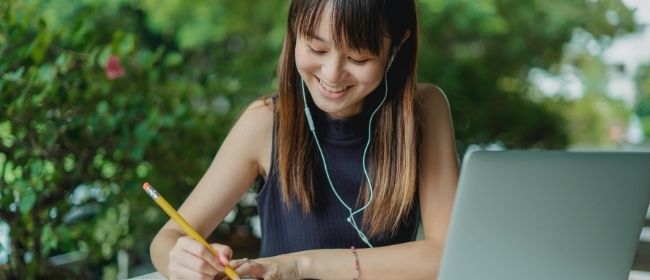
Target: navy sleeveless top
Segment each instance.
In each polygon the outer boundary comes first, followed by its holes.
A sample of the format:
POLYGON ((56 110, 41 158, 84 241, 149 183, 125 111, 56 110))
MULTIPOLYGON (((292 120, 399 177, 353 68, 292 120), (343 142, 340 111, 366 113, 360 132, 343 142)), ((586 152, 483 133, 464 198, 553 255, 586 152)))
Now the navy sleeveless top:
MULTIPOLYGON (((276 120, 274 120, 274 127, 271 165, 266 180, 262 180, 256 199, 261 223, 262 236, 260 258, 313 249, 346 248, 353 246, 360 248, 368 247, 360 238, 354 229, 347 221, 348 211, 338 200, 328 184, 319 155, 314 172, 314 208, 306 215, 298 203, 292 203, 292 207, 286 208, 282 200, 279 179, 275 164, 277 163, 276 146, 276 120)), ((369 116, 377 105, 365 106, 361 114, 345 119, 333 119, 312 104, 312 110, 317 134, 327 162, 330 176, 337 191, 344 201, 355 210, 363 206, 356 203, 364 179, 362 163, 363 150, 366 145, 369 116)), ((419 218, 419 206, 416 194, 413 208, 404 220, 394 222, 400 224, 395 235, 385 234, 376 238, 370 238, 370 243, 375 247, 397 244, 415 240, 419 218)), ((354 216, 360 228, 363 223, 363 211, 354 216)), ((368 104, 376 103, 371 97, 368 104)))

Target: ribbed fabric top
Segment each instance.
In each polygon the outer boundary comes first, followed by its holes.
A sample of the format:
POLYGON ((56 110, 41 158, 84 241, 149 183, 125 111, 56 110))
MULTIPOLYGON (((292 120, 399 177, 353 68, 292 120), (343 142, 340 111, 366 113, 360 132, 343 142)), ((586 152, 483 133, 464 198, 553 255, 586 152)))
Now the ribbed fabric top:
MULTIPOLYGON (((272 159, 268 177, 262 184, 257 197, 258 211, 260 216, 262 232, 262 241, 260 256, 265 257, 313 249, 367 247, 350 224, 346 220, 349 214, 347 210, 338 200, 328 184, 320 157, 315 165, 314 207, 309 214, 305 214, 296 202, 289 210, 283 205, 278 174, 275 165, 277 161, 276 148, 276 134, 274 129, 273 138, 272 159)), ((355 204, 364 179, 362 161, 363 150, 367 140, 368 123, 370 115, 378 103, 376 97, 368 102, 369 106, 364 106, 362 113, 347 119, 333 119, 313 105, 310 107, 315 118, 316 131, 328 165, 330 176, 338 193, 345 202, 356 210, 363 206, 355 204)), ((407 218, 402 221, 394 221, 401 224, 393 237, 388 234, 369 240, 374 247, 390 245, 414 240, 419 220, 419 206, 415 198, 414 207, 407 218)), ((363 212, 355 215, 358 226, 362 225, 363 212)))

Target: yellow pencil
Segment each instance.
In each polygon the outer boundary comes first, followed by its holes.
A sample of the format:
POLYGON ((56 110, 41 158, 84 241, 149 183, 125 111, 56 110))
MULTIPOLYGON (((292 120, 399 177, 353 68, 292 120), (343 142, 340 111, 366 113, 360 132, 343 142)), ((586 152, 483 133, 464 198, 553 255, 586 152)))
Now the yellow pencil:
MULTIPOLYGON (((216 256, 219 256, 218 252, 204 240, 198 232, 196 232, 184 218, 178 214, 176 210, 148 183, 146 181, 143 185, 143 188, 150 197, 175 221, 180 225, 184 232, 206 247, 212 253, 216 256)), ((224 271, 229 278, 233 280, 241 280, 237 274, 231 266, 226 266, 224 271)))

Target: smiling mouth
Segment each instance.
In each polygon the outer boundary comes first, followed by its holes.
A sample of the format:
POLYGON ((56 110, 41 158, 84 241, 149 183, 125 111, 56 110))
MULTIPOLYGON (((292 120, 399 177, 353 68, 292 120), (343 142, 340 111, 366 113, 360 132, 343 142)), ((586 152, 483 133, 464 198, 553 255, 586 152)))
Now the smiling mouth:
POLYGON ((325 84, 327 83, 322 82, 322 80, 317 77, 316 77, 321 87, 329 92, 334 93, 341 93, 348 89, 351 86, 332 86, 325 84))

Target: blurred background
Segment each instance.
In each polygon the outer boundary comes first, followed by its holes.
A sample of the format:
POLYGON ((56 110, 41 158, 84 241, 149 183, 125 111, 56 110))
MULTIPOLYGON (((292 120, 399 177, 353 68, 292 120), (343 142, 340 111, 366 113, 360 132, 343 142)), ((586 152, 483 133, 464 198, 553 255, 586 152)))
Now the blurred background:
MULTIPOLYGON (((275 70, 282 44, 289 0, 241 1, 211 0, 1 0, 0 5, 0 279, 122 279, 152 271, 148 253, 149 242, 168 217, 141 191, 142 182, 148 180, 177 208, 201 177, 241 109, 257 97, 273 94, 276 87, 275 70)), ((437 84, 447 93, 451 105, 460 156, 468 149, 539 149, 650 150, 650 1, 637 0, 418 0, 421 34, 419 80, 437 84)), ((209 239, 233 246, 236 257, 256 257, 260 235, 253 187, 209 239)), ((650 231, 644 231, 633 268, 650 271, 650 231)))

